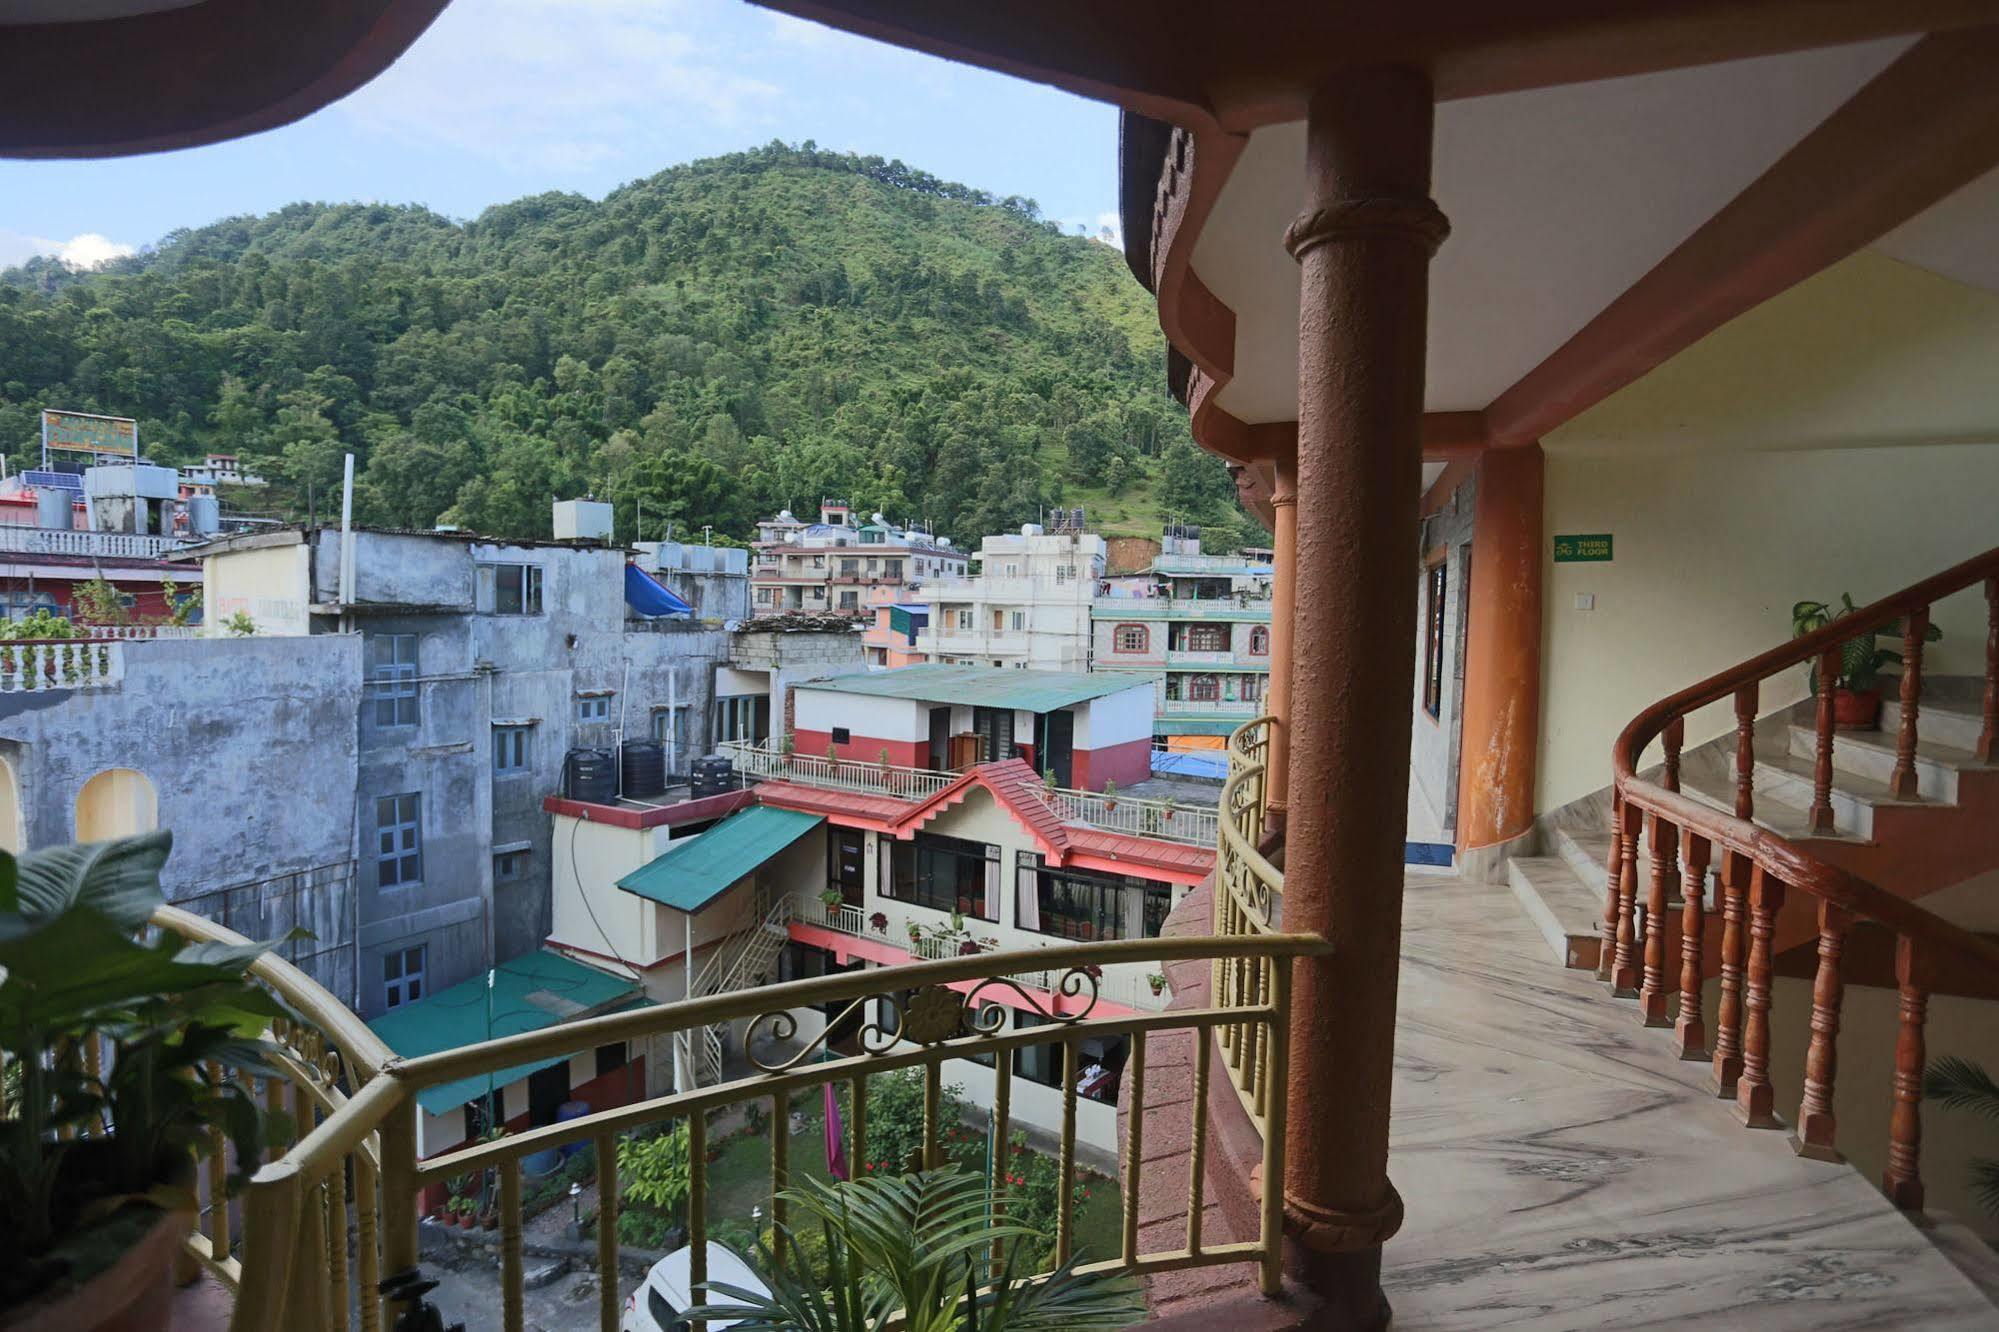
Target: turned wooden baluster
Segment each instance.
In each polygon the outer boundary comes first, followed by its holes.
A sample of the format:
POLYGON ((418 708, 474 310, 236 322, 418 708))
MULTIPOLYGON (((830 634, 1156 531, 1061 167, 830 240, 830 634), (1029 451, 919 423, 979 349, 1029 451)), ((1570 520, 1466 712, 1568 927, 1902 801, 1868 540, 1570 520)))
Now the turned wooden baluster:
POLYGON ((1688 831, 1684 834, 1682 894, 1683 906, 1680 946, 1681 963, 1679 1012, 1675 1024, 1675 1034, 1680 1058, 1691 1060, 1707 1058, 1707 1041, 1702 998, 1705 929, 1704 898, 1711 842, 1688 831))
POLYGON ((1834 829, 1834 820, 1830 797, 1833 779, 1833 753, 1835 724, 1834 703, 1835 683, 1840 673, 1841 653, 1837 646, 1822 653, 1818 666, 1818 690, 1816 716, 1816 748, 1813 803, 1810 808, 1810 825, 1813 833, 1831 833, 1834 829))
POLYGON ((1926 607, 1906 615, 1904 623, 1903 664, 1900 683, 1900 712, 1896 762, 1889 783, 1891 795, 1897 799, 1912 800, 1917 797, 1919 784, 1914 762, 1918 740, 1919 698, 1921 686, 1923 648, 1930 617, 1930 610, 1926 607))
MULTIPOLYGON (((1751 864, 1746 854, 1724 849, 1718 871, 1720 905, 1723 919, 1718 1003, 1713 1051, 1715 1089, 1719 1097, 1733 1098, 1741 1069, 1741 1035, 1743 972, 1746 937, 1744 927, 1751 864)), ((1754 726, 1760 688, 1753 682, 1737 691, 1734 698, 1737 737, 1735 814, 1743 820, 1754 819, 1754 726)))
POLYGON ((1619 901, 1619 910, 1611 984, 1614 997, 1628 998, 1637 996, 1639 979, 1636 926, 1637 850, 1644 818, 1643 811, 1634 803, 1626 801, 1622 808, 1617 837, 1620 865, 1614 881, 1619 901))
MULTIPOLYGON (((1681 760, 1684 743, 1684 720, 1676 716, 1666 724, 1661 737, 1663 761, 1661 785, 1665 790, 1678 793, 1681 789, 1681 760)), ((1679 846, 1678 829, 1667 824, 1664 854, 1669 884, 1678 878, 1677 861, 1679 846)), ((1660 855, 1660 848, 1655 844, 1653 851, 1655 858, 1660 855)))
POLYGON ((1774 1112, 1773 1090, 1769 1078, 1770 1033, 1769 1018, 1772 990, 1772 943, 1776 918, 1785 897, 1785 886, 1759 866, 1753 867, 1750 886, 1750 943, 1744 999, 1745 1015, 1741 1073, 1737 1083, 1738 1114, 1746 1125, 1756 1128, 1780 1128, 1783 1122, 1774 1112))
POLYGON ((1986 667, 1982 714, 1983 724, 1977 747, 1977 756, 1981 761, 1991 762, 1999 758, 1999 577, 1986 579, 1985 590, 1988 607, 1988 636, 1986 648, 1986 667))
POLYGON ((1810 1041, 1807 1052, 1801 1103, 1794 1145, 1799 1155, 1834 1162, 1842 1159, 1836 1148, 1833 1100, 1836 1070, 1836 1047, 1843 996, 1841 960, 1845 935, 1853 915, 1847 909, 1830 902, 1821 902, 1817 969, 1814 983, 1810 1041))
POLYGON ((1620 916, 1620 876, 1622 865, 1622 795, 1613 784, 1610 826, 1612 833, 1606 869, 1605 905, 1600 926, 1601 940, 1597 970, 1597 979, 1608 982, 1613 978, 1616 941, 1620 916))
POLYGON ((1663 1027, 1671 1024, 1667 1009, 1666 915, 1675 858, 1669 850, 1669 844, 1677 839, 1676 831, 1671 823, 1654 814, 1649 816, 1651 869, 1643 932, 1644 964, 1638 998, 1644 1023, 1647 1027, 1663 1027))
POLYGON ((1904 1210, 1920 1210, 1924 1203, 1924 1189, 1920 1174, 1921 1104, 1926 1056, 1924 1027, 1927 1003, 1927 977, 1919 971, 1917 947, 1905 936, 1898 941, 1899 1030, 1896 1048, 1888 1159, 1881 1184, 1889 1199, 1904 1210))

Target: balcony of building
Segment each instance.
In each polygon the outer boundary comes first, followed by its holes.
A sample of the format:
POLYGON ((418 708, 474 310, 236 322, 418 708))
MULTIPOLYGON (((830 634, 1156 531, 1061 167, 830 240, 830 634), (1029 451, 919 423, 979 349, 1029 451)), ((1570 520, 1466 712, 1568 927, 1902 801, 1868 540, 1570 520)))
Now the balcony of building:
POLYGON ((85 559, 123 559, 156 560, 193 543, 193 538, 91 530, 32 527, 21 525, 0 525, 0 554, 15 553, 60 556, 85 559))
POLYGON ((1092 600, 1092 615, 1097 620, 1180 620, 1269 621, 1272 606, 1268 596, 1244 594, 1224 597, 1172 597, 1098 596, 1092 600))

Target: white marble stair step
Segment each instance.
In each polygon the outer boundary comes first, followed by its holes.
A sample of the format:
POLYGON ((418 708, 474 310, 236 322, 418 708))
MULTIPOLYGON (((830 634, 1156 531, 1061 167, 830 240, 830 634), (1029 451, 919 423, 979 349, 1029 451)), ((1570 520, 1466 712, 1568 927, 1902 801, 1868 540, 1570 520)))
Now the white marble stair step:
MULTIPOLYGON (((1811 788, 1808 772, 1803 791, 1803 804, 1795 803, 1796 789, 1794 782, 1766 789, 1761 776, 1759 762, 1753 822, 1789 839, 1868 840, 1854 833, 1850 825, 1841 825, 1829 834, 1812 832, 1809 811, 1811 788)), ((1735 796, 1732 788, 1726 792, 1716 792, 1694 785, 1685 785, 1682 792, 1688 797, 1730 814, 1735 810, 1735 796)), ((1839 807, 1835 800, 1836 819, 1839 807)))
MULTIPOLYGON (((1873 839, 1873 811, 1883 806, 1923 804, 1921 800, 1901 801, 1892 797, 1886 782, 1835 768, 1829 798, 1837 831, 1866 840, 1873 839)), ((1811 757, 1782 753, 1757 756, 1754 778, 1759 820, 1766 797, 1808 811, 1814 798, 1816 761, 1811 757)))
POLYGON ((1560 964, 1571 969, 1594 970, 1598 964, 1603 899, 1599 891, 1591 890, 1563 858, 1557 857, 1514 857, 1508 861, 1508 884, 1560 964))
MULTIPOLYGON (((1833 751, 1836 780, 1848 773, 1886 786, 1896 765, 1898 732, 1890 730, 1835 732, 1833 751)), ((1963 770, 1983 770, 1994 766, 1980 763, 1973 751, 1919 738, 1913 761, 1921 799, 1951 805, 1958 800, 1958 776, 1963 770)), ((1811 761, 1816 755, 1816 730, 1811 726, 1794 723, 1789 728, 1789 754, 1811 761)))
MULTIPOLYGON (((1594 899, 1599 917, 1608 887, 1609 856, 1612 839, 1608 833, 1594 833, 1558 828, 1555 833, 1556 853, 1594 899)), ((1637 857, 1640 900, 1649 892, 1651 861, 1648 846, 1641 841, 1637 857)), ((1679 878, 1675 876, 1669 901, 1676 909, 1680 900, 1679 878)))
POLYGON ((1961 1271, 1989 1300, 1999 1305, 1999 1253, 1964 1222, 1948 1212, 1930 1211, 1920 1228, 1933 1245, 1961 1271))
MULTIPOLYGON (((1918 711, 1918 734, 1920 739, 1967 752, 1974 751, 1982 731, 1982 717, 1978 705, 1955 702, 1943 703, 1924 697, 1918 711)), ((1891 737, 1899 733, 1901 710, 1899 698, 1884 698, 1879 721, 1880 732, 1891 737)))

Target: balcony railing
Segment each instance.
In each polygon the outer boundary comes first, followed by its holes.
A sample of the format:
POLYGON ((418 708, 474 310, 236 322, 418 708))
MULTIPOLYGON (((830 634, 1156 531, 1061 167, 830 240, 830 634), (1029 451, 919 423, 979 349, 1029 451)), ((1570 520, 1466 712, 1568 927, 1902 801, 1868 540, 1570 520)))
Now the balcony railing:
POLYGON ((1167 699, 1160 704, 1160 714, 1169 716, 1184 715, 1238 715, 1246 717, 1253 716, 1261 705, 1261 700, 1217 699, 1213 700, 1167 699))
POLYGON ((86 640, 39 639, 35 640, 0 640, 0 694, 66 689, 97 689, 115 686, 124 678, 123 644, 86 640))
MULTIPOLYGON (((1281 917, 1283 877, 1259 851, 1265 829, 1267 798, 1266 767, 1271 733, 1281 722, 1266 714, 1233 732, 1228 745, 1230 775, 1224 784, 1215 881, 1213 930, 1217 938, 1275 937, 1281 917)), ((1269 1099, 1272 1085, 1282 1086, 1282 1072, 1272 1079, 1269 1066, 1272 1053, 1262 1032, 1251 1025, 1221 1027, 1218 1040, 1230 1075, 1248 1113, 1267 1132, 1275 1131, 1269 1117, 1280 1108, 1269 1099)), ((1223 1007, 1252 1006, 1272 994, 1282 980, 1253 956, 1216 960, 1212 990, 1223 1007)))
MULTIPOLYGON (((890 935, 869 928, 864 910, 844 903, 830 907, 817 894, 799 893, 790 897, 789 919, 824 928, 853 937, 892 942, 890 935)), ((1156 991, 1142 975, 1123 970, 1098 977, 1098 998, 1136 1010, 1156 1011, 1165 1007, 1168 998, 1163 991, 1156 991)), ((913 960, 939 960, 958 955, 954 943, 925 934, 910 944, 909 952, 913 960)), ((1052 996, 1058 992, 1064 975, 1055 970, 1013 972, 1014 977, 1023 985, 1052 996)))
MULTIPOLYGON (((960 773, 783 752, 779 744, 729 740, 718 745, 718 751, 733 761, 738 773, 760 780, 790 781, 823 788, 914 800, 926 798, 958 778, 960 773)), ((1205 846, 1216 843, 1218 812, 1205 806, 1181 805, 1170 799, 1146 799, 1058 787, 1044 790, 1046 799, 1065 822, 1134 835, 1205 846)))
POLYGON ((926 798, 958 778, 956 773, 786 752, 775 742, 761 745, 750 741, 725 741, 718 746, 718 751, 732 760, 738 773, 761 780, 789 781, 831 789, 912 800, 926 798))
POLYGON ((1161 619, 1176 620, 1268 618, 1272 602, 1267 595, 1253 595, 1245 598, 1097 597, 1092 600, 1093 616, 1100 620, 1118 619, 1151 620, 1161 619))
POLYGON ((183 538, 126 533, 0 525, 0 553, 30 553, 82 557, 156 559, 193 542, 183 538))
MULTIPOLYGON (((1145 1140, 1169 1132, 1162 1117, 1146 1114, 1146 1054, 1153 1034, 1190 1028, 1204 1052, 1209 1031, 1226 1031, 1230 1049, 1256 1052, 1254 1102, 1263 1107, 1262 1179, 1284 1178, 1290 971, 1295 958, 1330 952, 1323 939, 1263 934, 1106 942, 917 962, 643 1008, 390 1062, 351 1015, 294 986, 321 1030, 284 1033, 300 1052, 300 1140, 257 1171, 244 1196, 240 1260, 232 1261, 226 1209, 210 1209, 222 1231, 196 1236, 189 1246, 237 1291, 233 1329, 332 1327, 348 1301, 349 1179, 353 1187, 353 1242, 363 1328, 388 1327, 399 1307, 373 1295, 375 1278, 418 1262, 417 1197, 424 1187, 490 1170, 498 1176, 500 1325, 512 1332, 524 1327, 523 1160, 572 1143, 594 1149, 600 1201, 596 1224, 597 1325, 606 1332, 619 1329, 619 1135, 655 1125, 685 1124, 690 1179, 687 1219, 694 1323, 705 1306, 709 1118, 716 1111, 757 1102, 777 1125, 827 1085, 848 1089, 849 1161, 863 1161, 870 1075, 921 1068, 933 1108, 948 1059, 990 1057, 995 1083, 991 1114, 995 1141, 1009 1140, 1014 1049, 1058 1043, 1063 1062, 1056 1258, 1074 1256, 1078 1073, 1086 1044, 1126 1038, 1121 1252, 1087 1267, 1147 1274, 1205 1266, 1253 1264, 1268 1295, 1279 1291, 1282 1189, 1265 1187, 1256 1238, 1238 1243, 1203 1242, 1209 1101, 1197 1091, 1190 1108, 1186 1228, 1155 1249, 1141 1248, 1138 1206, 1145 1166, 1171 1156, 1145 1140), (681 1038, 720 1023, 747 1022, 750 1074, 718 1085, 685 1089, 417 1159, 415 1096, 426 1088, 622 1043, 681 1038), (1098 968, 1166 962, 1209 958, 1231 976, 1241 969, 1260 978, 1256 993, 1238 987, 1231 1001, 1158 1013, 1099 1014, 1098 968), (824 1034, 774 1053, 765 1037, 789 1042, 799 1030, 795 1011, 831 1005, 839 1014, 827 1028, 860 1020, 860 1053, 833 1058, 824 1034), (1054 975, 1061 1006, 1042 1009, 1021 977, 1054 975), (1000 1005, 1034 1009, 1040 1025, 1008 1029, 1000 1005)), ((772 1223, 787 1221, 788 1153, 773 1150, 769 1202, 772 1223)), ((948 1125, 926 1114, 915 1164, 942 1165, 948 1125)))
POLYGON ((1236 653, 1231 649, 1207 650, 1193 650, 1178 648, 1169 648, 1165 654, 1166 665, 1173 666, 1231 665, 1236 663, 1236 653))

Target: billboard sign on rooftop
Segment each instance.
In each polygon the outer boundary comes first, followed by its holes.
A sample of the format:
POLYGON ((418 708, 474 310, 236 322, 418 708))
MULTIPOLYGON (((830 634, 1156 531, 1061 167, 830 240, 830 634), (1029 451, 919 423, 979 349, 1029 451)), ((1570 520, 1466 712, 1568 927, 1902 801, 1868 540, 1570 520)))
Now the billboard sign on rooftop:
POLYGON ((134 419, 48 409, 41 411, 44 455, 51 451, 81 452, 97 456, 137 457, 137 423, 134 419))

